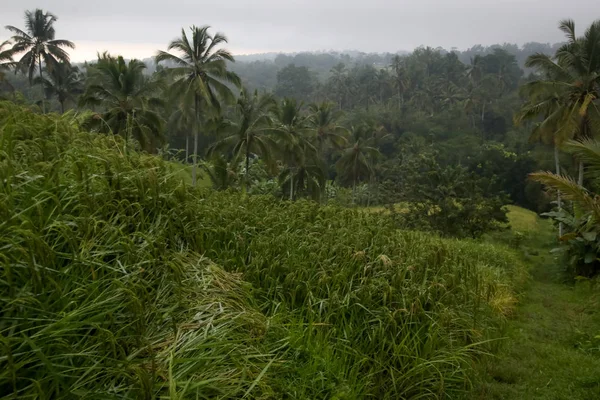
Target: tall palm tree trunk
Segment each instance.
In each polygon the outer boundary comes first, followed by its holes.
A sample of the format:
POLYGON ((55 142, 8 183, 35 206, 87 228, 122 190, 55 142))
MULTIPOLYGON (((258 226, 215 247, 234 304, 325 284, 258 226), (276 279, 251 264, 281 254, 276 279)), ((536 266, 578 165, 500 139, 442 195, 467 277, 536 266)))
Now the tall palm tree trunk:
POLYGON ((247 192, 249 188, 249 170, 250 164, 249 166, 250 154, 250 148, 247 136, 246 143, 245 162, 245 166, 244 191, 247 192))
POLYGON ((326 184, 329 177, 328 175, 327 164, 324 141, 322 139, 319 143, 319 150, 321 158, 324 179, 324 183, 322 187, 320 189, 320 195, 319 202, 322 203, 325 201, 326 195, 326 184))
POLYGON ((43 76, 41 60, 41 56, 42 55, 38 54, 38 64, 40 75, 40 82, 41 94, 42 110, 44 114, 46 113, 45 102, 44 90, 43 81, 43 76))
POLYGON ((189 161, 189 135, 186 134, 186 139, 185 137, 186 142, 185 147, 185 163, 187 164, 189 161))
POLYGON ((290 201, 293 201, 294 191, 294 171, 295 170, 291 169, 290 176, 290 201))
POLYGON ((582 186, 583 188, 584 170, 584 165, 582 161, 579 162, 578 182, 579 186, 582 186))
POLYGON ((197 180, 197 164, 198 144, 200 124, 199 121, 199 99, 197 94, 194 95, 195 109, 195 121, 194 144, 193 155, 192 178, 192 185, 196 188, 197 180))
MULTIPOLYGON (((555 163, 556 173, 558 175, 560 175, 560 171, 559 154, 558 147, 555 143, 554 150, 555 163)), ((560 211, 562 207, 561 196, 561 192, 557 190, 557 202, 558 210, 560 211)), ((563 236, 563 223, 559 221, 559 238, 563 236)))

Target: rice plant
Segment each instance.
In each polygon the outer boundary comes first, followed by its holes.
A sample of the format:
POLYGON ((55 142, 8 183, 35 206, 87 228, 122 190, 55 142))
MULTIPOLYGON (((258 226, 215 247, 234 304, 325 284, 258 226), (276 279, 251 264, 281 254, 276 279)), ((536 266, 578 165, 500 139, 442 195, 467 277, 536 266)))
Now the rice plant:
POLYGON ((76 115, 39 115, 7 103, 0 104, 0 393, 7 398, 107 398, 230 399, 237 398, 350 399, 451 398, 469 389, 470 364, 483 350, 515 303, 515 289, 525 277, 525 269, 509 249, 467 241, 446 240, 422 233, 397 230, 387 216, 302 201, 284 203, 267 196, 251 196, 191 188, 173 165, 160 157, 132 151, 124 155, 122 137, 82 133, 76 115))

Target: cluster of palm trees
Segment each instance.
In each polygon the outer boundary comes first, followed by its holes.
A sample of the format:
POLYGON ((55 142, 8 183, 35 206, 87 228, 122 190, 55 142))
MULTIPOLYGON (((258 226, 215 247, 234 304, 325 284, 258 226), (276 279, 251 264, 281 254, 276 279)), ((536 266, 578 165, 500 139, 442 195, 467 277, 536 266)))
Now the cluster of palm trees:
POLYGON ((378 149, 368 146, 382 129, 367 123, 348 129, 339 124, 343 114, 330 103, 311 104, 307 109, 293 99, 285 99, 279 103, 268 93, 249 92, 243 89, 235 105, 232 118, 221 125, 222 137, 208 149, 209 156, 226 154, 231 156, 232 163, 236 164, 241 162, 244 166, 244 187, 247 189, 251 183, 249 176, 251 157, 260 156, 269 170, 277 172, 280 184, 292 201, 302 192, 316 200, 323 199, 326 181, 330 178, 329 164, 332 156, 338 159, 335 164, 340 182, 344 184, 351 184, 354 189, 358 182, 371 181, 374 176, 373 166, 379 154, 378 149))
MULTIPOLYGON (((559 152, 563 145, 571 140, 589 140, 597 137, 600 131, 600 19, 591 24, 582 36, 577 36, 574 22, 570 20, 563 20, 558 27, 565 33, 566 43, 559 48, 554 56, 536 54, 529 57, 526 66, 537 69, 539 78, 522 86, 522 94, 528 99, 520 112, 516 117, 516 121, 534 120, 534 127, 530 140, 543 142, 554 146, 556 175, 561 175, 559 152)), ((577 184, 582 188, 584 183, 584 159, 579 159, 577 184)), ((559 210, 561 206, 561 195, 559 190, 557 199, 559 210)), ((562 223, 559 229, 559 235, 562 236, 562 223)))
POLYGON ((371 106, 379 106, 394 109, 404 109, 417 110, 427 116, 432 116, 449 109, 461 109, 471 116, 473 126, 479 121, 483 120, 488 107, 504 95, 509 93, 517 88, 522 72, 517 63, 515 56, 498 47, 493 53, 484 56, 476 55, 468 65, 462 63, 455 52, 444 53, 428 47, 416 49, 412 54, 405 56, 396 55, 389 66, 376 67, 369 65, 348 69, 342 62, 334 67, 328 80, 316 96, 334 101, 343 109, 362 107, 367 109, 371 106))
MULTIPOLYGON (((228 63, 235 61, 233 55, 222 47, 228 41, 223 33, 211 34, 208 26, 192 26, 188 32, 182 28, 181 36, 171 42, 166 51, 158 51, 156 57, 159 73, 145 74, 146 65, 137 59, 129 60, 106 53, 99 54, 97 62, 85 64, 86 74, 82 74, 77 67, 71 65, 66 48, 74 48, 73 42, 55 39, 55 15, 39 10, 25 12, 26 29, 6 26, 15 36, 0 46, 0 67, 27 74, 30 85, 39 85, 42 93, 41 108, 46 112, 46 98, 56 97, 64 114, 67 103, 90 110, 84 123, 93 131, 125 136, 125 151, 132 138, 143 150, 154 151, 164 143, 165 133, 186 137, 185 161, 192 157, 192 184, 197 185, 200 154, 206 154, 213 158, 215 167, 223 162, 243 165, 243 187, 247 190, 251 184, 249 172, 251 160, 260 156, 271 173, 278 176, 281 185, 292 200, 302 193, 322 199, 326 181, 331 177, 330 162, 335 157, 339 180, 356 188, 357 183, 374 179, 373 166, 379 152, 369 144, 381 134, 381 128, 373 124, 363 124, 350 130, 341 126, 342 113, 328 102, 304 106, 291 98, 278 101, 268 93, 249 92, 243 88, 239 77, 228 69, 228 63), (200 149, 200 138, 208 135, 216 136, 214 143, 207 148, 200 149), (190 152, 190 140, 194 143, 190 152)), ((228 186, 219 183, 219 189, 228 186)))

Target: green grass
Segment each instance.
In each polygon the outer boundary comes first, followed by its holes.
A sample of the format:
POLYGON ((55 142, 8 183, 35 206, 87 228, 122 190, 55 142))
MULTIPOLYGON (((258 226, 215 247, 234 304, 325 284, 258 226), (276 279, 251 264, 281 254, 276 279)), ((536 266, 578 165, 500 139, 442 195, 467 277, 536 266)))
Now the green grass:
POLYGON ((535 212, 517 206, 509 205, 506 207, 508 211, 507 215, 511 229, 518 232, 547 235, 547 232, 551 230, 549 225, 549 221, 540 219, 535 212))
MULTIPOLYGON (((504 332, 505 339, 496 357, 490 358, 481 364, 479 382, 470 398, 479 399, 600 399, 600 337, 600 299, 597 287, 588 282, 581 282, 575 285, 562 282, 559 263, 549 252, 555 240, 555 230, 550 222, 539 218, 532 212, 512 206, 508 215, 512 227, 526 235, 519 246, 531 269, 532 278, 521 298, 514 317, 509 321, 504 332)), ((505 242, 510 237, 510 233, 503 233, 505 242)))
MULTIPOLYGON (((193 184, 192 183, 192 165, 188 165, 182 164, 178 162, 169 162, 170 167, 177 177, 189 185, 193 184)), ((211 188, 212 184, 210 179, 208 175, 201 169, 203 168, 198 168, 198 180, 197 185, 199 189, 211 188)))
POLYGON ((524 265, 507 246, 439 238, 425 233, 399 231, 386 216, 303 201, 283 203, 266 196, 249 196, 191 188, 173 165, 159 157, 133 152, 124 156, 120 137, 83 133, 71 116, 40 116, 3 102, 0 106, 0 393, 8 398, 56 398, 341 399, 454 398, 470 391, 474 364, 498 335, 515 302, 515 290, 526 277, 524 265))

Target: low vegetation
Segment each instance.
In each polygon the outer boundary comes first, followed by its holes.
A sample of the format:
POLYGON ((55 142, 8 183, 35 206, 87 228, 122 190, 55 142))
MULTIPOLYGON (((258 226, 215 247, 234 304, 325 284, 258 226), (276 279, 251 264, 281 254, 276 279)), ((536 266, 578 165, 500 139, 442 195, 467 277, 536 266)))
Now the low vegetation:
POLYGON ((469 389, 471 361, 482 352, 515 304, 514 289, 525 277, 524 268, 510 249, 399 230, 381 215, 302 201, 284 203, 267 196, 246 196, 191 188, 177 169, 159 157, 131 151, 125 154, 121 137, 83 133, 71 115, 43 117, 4 102, 0 109, 0 190, 1 320, 0 390, 15 397, 236 398, 422 398, 456 395, 469 389))

